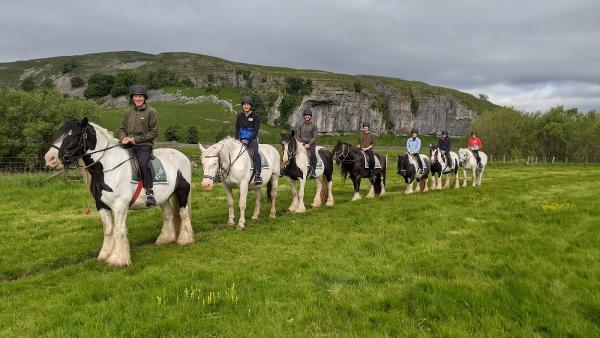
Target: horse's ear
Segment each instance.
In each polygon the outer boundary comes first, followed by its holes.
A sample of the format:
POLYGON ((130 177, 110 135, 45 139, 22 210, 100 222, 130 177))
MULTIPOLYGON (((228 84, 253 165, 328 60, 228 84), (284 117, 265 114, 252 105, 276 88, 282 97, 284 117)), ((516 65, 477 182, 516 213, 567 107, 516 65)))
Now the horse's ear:
POLYGON ((87 117, 84 117, 81 121, 80 123, 82 127, 84 127, 88 125, 88 121, 89 122, 87 117))
POLYGON ((431 144, 428 145, 430 146, 428 147, 433 148, 433 145, 431 144))
POLYGON ((207 148, 203 147, 199 142, 198 145, 201 153, 205 152, 207 148))

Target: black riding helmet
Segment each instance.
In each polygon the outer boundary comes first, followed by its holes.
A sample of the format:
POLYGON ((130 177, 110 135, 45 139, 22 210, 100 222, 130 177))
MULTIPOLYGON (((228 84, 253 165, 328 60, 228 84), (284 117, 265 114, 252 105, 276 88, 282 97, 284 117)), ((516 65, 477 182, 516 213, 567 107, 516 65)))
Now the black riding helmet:
POLYGON ((148 97, 147 92, 144 86, 142 85, 133 85, 131 88, 130 93, 130 97, 132 97, 134 95, 143 95, 145 98, 146 100, 148 97))
POLYGON ((302 115, 305 116, 311 116, 312 118, 313 114, 312 111, 309 109, 307 110, 305 110, 302 115))
POLYGON ((362 125, 363 129, 365 127, 369 127, 370 129, 370 123, 368 122, 363 122, 362 125))
POLYGON ((254 101, 251 96, 246 96, 242 98, 241 103, 242 105, 246 103, 252 105, 250 106, 254 106, 254 101))
POLYGON ((444 129, 441 133, 442 136, 445 136, 443 135, 448 136, 449 135, 447 131, 445 130, 444 129))

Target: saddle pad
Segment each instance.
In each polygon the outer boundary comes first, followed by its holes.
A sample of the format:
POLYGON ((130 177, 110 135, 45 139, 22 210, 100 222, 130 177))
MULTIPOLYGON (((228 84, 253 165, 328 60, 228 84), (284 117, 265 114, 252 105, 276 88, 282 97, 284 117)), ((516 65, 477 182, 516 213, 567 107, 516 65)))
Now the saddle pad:
MULTIPOLYGON (((153 182, 156 184, 167 184, 166 172, 165 171, 161 161, 155 157, 151 157, 150 161, 154 178, 153 182)), ((138 171, 134 169, 132 172, 132 177, 131 179, 132 183, 139 183, 139 175, 138 171)))
MULTIPOLYGON (((379 159, 378 156, 375 155, 374 158, 375 165, 374 169, 382 169, 381 164, 379 159)), ((368 158, 365 152, 362 152, 363 156, 364 156, 365 168, 365 169, 369 169, 368 160, 368 158)))
MULTIPOLYGON (((319 169, 323 168, 323 161, 317 149, 316 155, 317 159, 316 169, 319 169)), ((310 167, 310 163, 306 166, 309 167, 310 167)), ((310 154, 308 154, 309 158, 310 160, 310 154)))
MULTIPOLYGON (((259 148, 259 152, 261 159, 261 167, 262 169, 269 168, 269 165, 266 158, 260 149, 259 148)), ((253 170, 254 170, 254 163, 255 162, 251 161, 251 165, 250 169, 253 170)))

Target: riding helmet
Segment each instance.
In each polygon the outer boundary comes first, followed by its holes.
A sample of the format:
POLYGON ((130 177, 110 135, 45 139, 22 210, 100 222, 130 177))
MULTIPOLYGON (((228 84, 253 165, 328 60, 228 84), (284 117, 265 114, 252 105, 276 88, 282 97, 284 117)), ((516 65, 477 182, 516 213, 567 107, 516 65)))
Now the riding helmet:
POLYGON ((304 116, 308 116, 307 115, 312 117, 313 115, 312 111, 309 109, 308 109, 304 111, 302 115, 304 116))
POLYGON ((241 103, 242 105, 246 103, 252 105, 250 106, 254 106, 254 101, 251 96, 246 96, 242 98, 241 103))
POLYGON ((442 136, 446 135, 447 137, 449 135, 447 131, 445 130, 444 129, 441 133, 442 136))
POLYGON ((142 95, 147 99, 148 97, 147 92, 144 86, 142 85, 133 85, 131 88, 130 93, 130 97, 132 97, 134 95, 142 95))
POLYGON ((370 123, 368 122, 363 122, 362 125, 363 129, 365 127, 370 127, 370 123))
POLYGON ((413 128, 411 132, 412 135, 414 133, 418 134, 418 130, 415 128, 413 128))

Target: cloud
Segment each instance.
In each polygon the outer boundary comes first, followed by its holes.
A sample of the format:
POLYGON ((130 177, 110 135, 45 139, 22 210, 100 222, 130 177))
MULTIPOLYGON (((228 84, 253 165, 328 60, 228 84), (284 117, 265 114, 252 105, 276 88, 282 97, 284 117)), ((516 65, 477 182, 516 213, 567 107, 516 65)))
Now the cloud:
POLYGON ((533 107, 549 107, 560 99, 598 109, 600 105, 592 98, 559 95, 551 97, 542 93, 550 86, 579 88, 600 83, 600 49, 597 42, 600 35, 599 0, 548 0, 543 2, 530 0, 493 2, 468 0, 434 1, 349 0, 325 1, 310 0, 299 2, 269 0, 173 1, 155 0, 138 4, 112 0, 93 2, 68 0, 46 1, 22 0, 3 4, 0 14, 0 30, 7 33, 0 35, 0 61, 4 61, 115 50, 136 50, 153 53, 168 51, 191 51, 248 63, 316 69, 355 74, 370 74, 392 76, 456 88, 474 88, 486 92, 500 103, 533 107), (527 98, 538 102, 528 104, 527 98))

